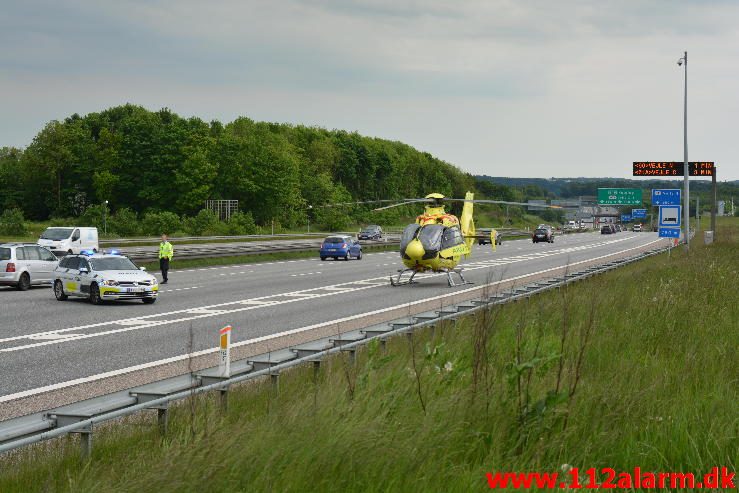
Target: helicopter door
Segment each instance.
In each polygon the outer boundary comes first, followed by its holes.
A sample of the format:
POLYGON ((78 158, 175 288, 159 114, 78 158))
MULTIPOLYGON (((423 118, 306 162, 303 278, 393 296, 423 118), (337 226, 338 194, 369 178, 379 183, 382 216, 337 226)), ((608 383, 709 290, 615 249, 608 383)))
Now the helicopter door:
POLYGON ((444 233, 442 239, 441 249, 444 250, 451 248, 465 242, 460 231, 458 227, 449 227, 444 230, 444 233))

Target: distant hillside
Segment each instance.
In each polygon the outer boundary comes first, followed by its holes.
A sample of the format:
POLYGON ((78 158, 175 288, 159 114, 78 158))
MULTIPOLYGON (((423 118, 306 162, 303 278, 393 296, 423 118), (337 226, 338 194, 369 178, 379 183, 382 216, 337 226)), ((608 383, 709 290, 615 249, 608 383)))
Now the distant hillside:
MULTIPOLYGON (((515 187, 536 186, 558 197, 567 198, 588 195, 595 195, 598 188, 610 187, 651 189, 656 188, 681 188, 682 180, 640 180, 604 177, 600 178, 528 178, 494 177, 483 175, 479 175, 475 177, 478 181, 488 181, 500 185, 515 187)), ((739 180, 718 182, 718 189, 719 199, 728 199, 733 195, 739 199, 739 180)), ((707 199, 711 188, 711 181, 703 179, 691 180, 691 191, 698 193, 707 199)))

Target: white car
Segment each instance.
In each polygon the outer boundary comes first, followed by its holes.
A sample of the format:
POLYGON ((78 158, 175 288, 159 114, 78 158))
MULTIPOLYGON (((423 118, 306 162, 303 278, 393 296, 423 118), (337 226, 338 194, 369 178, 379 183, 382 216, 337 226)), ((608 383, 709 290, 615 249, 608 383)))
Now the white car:
POLYGON ((154 303, 157 298, 159 286, 156 278, 135 265, 131 260, 124 256, 109 254, 95 254, 91 252, 78 255, 68 255, 63 258, 55 270, 53 288, 56 299, 63 302, 70 296, 87 298, 94 304, 100 304, 107 300, 118 300, 137 299, 147 304, 154 303))

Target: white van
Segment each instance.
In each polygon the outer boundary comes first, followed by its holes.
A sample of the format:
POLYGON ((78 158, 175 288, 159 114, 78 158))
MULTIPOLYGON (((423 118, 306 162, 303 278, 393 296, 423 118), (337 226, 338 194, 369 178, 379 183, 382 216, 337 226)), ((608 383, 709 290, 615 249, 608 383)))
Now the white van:
POLYGON ((38 245, 49 248, 55 255, 78 254, 85 250, 90 250, 96 252, 99 250, 98 239, 98 230, 94 227, 48 227, 42 234, 37 242, 38 245))

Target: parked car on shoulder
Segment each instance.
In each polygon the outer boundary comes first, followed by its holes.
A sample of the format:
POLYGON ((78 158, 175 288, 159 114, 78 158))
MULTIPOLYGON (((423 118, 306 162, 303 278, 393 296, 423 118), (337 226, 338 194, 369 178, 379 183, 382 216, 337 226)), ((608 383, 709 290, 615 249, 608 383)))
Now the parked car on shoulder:
POLYGON ((613 232, 611 228, 611 225, 606 224, 601 227, 601 234, 612 234, 613 232))
POLYGON ((358 237, 359 240, 378 240, 382 239, 383 232, 381 227, 378 225, 369 225, 364 228, 359 232, 358 237))
POLYGON ((20 243, 6 243, 0 245, 0 285, 15 287, 20 290, 24 291, 35 285, 51 285, 54 271, 59 261, 55 255, 48 249, 37 245, 20 243))
POLYGON ((347 260, 354 258, 361 261, 362 255, 362 249, 360 243, 354 240, 349 236, 345 235, 328 236, 322 243, 319 251, 320 259, 324 262, 329 256, 337 260, 340 258, 347 260))

